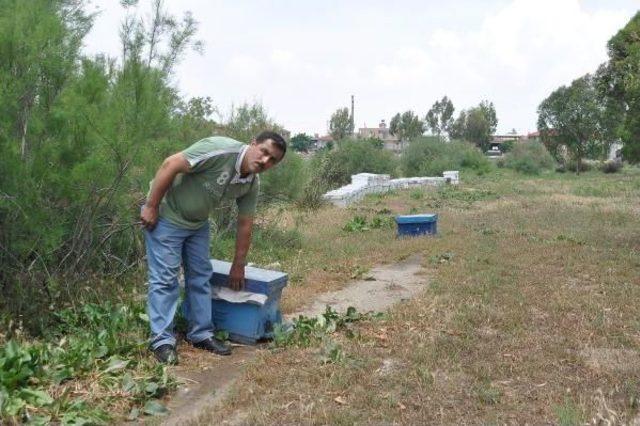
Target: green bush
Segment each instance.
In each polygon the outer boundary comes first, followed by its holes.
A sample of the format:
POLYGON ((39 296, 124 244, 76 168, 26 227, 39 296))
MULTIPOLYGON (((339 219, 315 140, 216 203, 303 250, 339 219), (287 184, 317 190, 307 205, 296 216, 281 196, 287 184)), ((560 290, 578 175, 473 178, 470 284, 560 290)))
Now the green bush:
POLYGON ((454 141, 447 143, 441 141, 435 137, 422 137, 410 143, 401 158, 401 162, 402 170, 405 176, 436 176, 441 175, 444 170, 460 170, 465 169, 472 170, 479 174, 484 174, 491 170, 492 165, 486 157, 475 147, 470 143, 458 141, 454 141))
POLYGON ((397 160, 391 152, 383 149, 376 140, 344 140, 339 143, 337 148, 328 152, 316 155, 312 162, 312 169, 318 171, 317 177, 311 185, 325 185, 332 189, 350 183, 351 175, 365 172, 383 174, 395 174, 397 167, 397 160))
POLYGON ((501 144, 500 149, 503 153, 507 153, 509 152, 516 146, 517 142, 516 140, 506 140, 501 144))
POLYGON ((513 149, 505 156, 504 163, 504 167, 513 169, 526 174, 539 174, 542 170, 553 169, 555 165, 553 158, 542 143, 536 142, 524 143, 515 145, 513 149))

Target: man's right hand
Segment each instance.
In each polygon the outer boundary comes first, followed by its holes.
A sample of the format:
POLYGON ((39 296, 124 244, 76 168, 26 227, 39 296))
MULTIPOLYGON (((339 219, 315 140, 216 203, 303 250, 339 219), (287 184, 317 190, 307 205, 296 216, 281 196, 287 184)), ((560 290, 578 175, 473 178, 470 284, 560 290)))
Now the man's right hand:
POLYGON ((145 204, 141 210, 140 216, 141 222, 143 227, 150 231, 154 229, 157 223, 158 217, 158 208, 151 207, 145 204))

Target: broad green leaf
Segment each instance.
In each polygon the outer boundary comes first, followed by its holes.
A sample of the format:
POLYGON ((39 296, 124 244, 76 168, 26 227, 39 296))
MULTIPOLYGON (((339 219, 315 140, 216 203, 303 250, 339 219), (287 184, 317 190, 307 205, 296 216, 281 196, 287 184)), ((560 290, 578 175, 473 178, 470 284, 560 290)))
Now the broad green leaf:
POLYGON ((126 392, 130 392, 135 389, 136 384, 132 377, 130 373, 125 373, 123 377, 122 378, 122 389, 126 392))
POLYGON ((215 333, 215 338, 222 341, 225 341, 229 339, 229 332, 225 330, 217 330, 215 333))
POLYGON ((31 405, 38 406, 43 406, 52 404, 54 401, 52 397, 44 390, 36 390, 27 388, 23 389, 19 392, 19 396, 31 405))
POLYGON ((145 405, 143 411, 145 414, 152 415, 168 415, 168 409, 161 403, 157 400, 149 400, 145 405))
POLYGON ((159 386, 156 382, 150 381, 152 382, 148 382, 145 387, 145 392, 151 396, 155 395, 159 387, 159 386))
POLYGON ((64 367, 62 368, 57 370, 52 374, 52 378, 55 384, 59 384, 68 379, 74 378, 73 377, 74 372, 73 368, 69 367, 64 367))
POLYGON ((92 419, 83 417, 76 412, 68 412, 64 414, 62 420, 62 424, 65 425, 82 426, 87 425, 104 424, 96 419, 92 419))
POLYGON ((127 419, 131 421, 135 420, 139 417, 140 413, 140 409, 138 408, 133 408, 127 417, 127 419))
POLYGON ((96 358, 101 358, 105 357, 108 353, 108 349, 106 346, 102 345, 97 348, 96 355, 95 353, 96 358))
POLYGON ((15 416, 25 407, 26 403, 23 399, 13 396, 15 397, 10 397, 5 401, 4 405, 4 409, 6 413, 10 416, 15 416))
POLYGON ((104 371, 104 373, 110 373, 108 372, 118 371, 123 369, 126 368, 130 361, 126 360, 122 360, 116 356, 112 356, 109 360, 108 366, 104 371))
POLYGON ((28 423, 30 425, 42 425, 42 426, 51 424, 51 416, 33 416, 29 418, 28 423))

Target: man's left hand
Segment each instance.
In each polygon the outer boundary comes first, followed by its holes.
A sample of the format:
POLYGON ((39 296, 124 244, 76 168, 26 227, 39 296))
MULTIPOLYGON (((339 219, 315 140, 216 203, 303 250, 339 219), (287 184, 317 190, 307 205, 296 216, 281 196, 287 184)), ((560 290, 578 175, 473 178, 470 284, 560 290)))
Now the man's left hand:
POLYGON ((232 290, 238 291, 244 289, 245 279, 245 267, 243 263, 237 263, 233 262, 229 274, 229 285, 232 290))

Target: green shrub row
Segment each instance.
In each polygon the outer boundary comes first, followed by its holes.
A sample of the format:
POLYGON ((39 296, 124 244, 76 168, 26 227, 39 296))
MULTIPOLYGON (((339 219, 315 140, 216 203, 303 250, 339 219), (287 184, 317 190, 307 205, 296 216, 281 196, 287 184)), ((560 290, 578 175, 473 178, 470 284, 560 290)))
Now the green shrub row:
POLYGON ((539 142, 516 143, 509 152, 502 159, 498 160, 498 166, 508 168, 527 174, 536 175, 545 170, 552 170, 555 166, 555 161, 544 145, 539 142))
POLYGON ((445 170, 471 170, 480 175, 489 172, 492 166, 489 160, 473 145, 467 142, 458 141, 444 142, 435 137, 423 137, 415 140, 406 148, 401 157, 402 172, 406 176, 440 176, 445 170))

